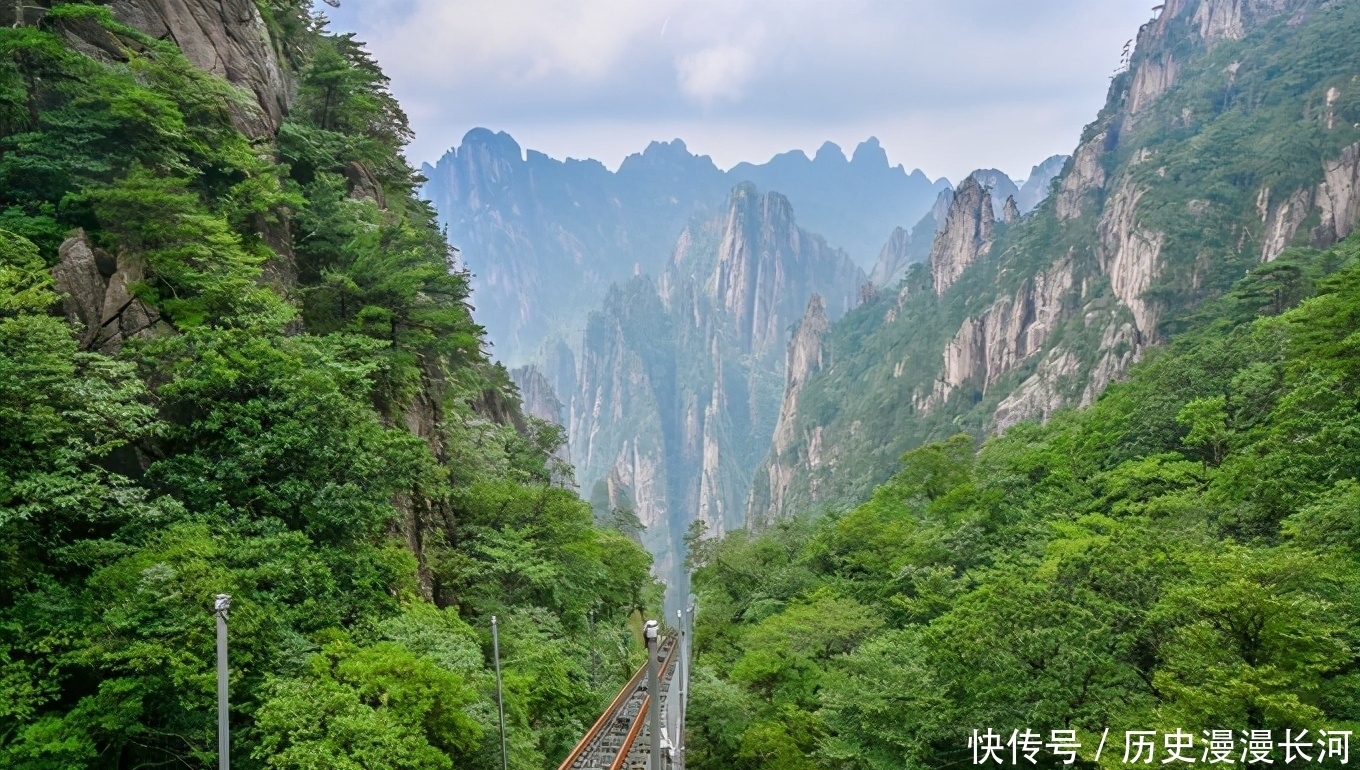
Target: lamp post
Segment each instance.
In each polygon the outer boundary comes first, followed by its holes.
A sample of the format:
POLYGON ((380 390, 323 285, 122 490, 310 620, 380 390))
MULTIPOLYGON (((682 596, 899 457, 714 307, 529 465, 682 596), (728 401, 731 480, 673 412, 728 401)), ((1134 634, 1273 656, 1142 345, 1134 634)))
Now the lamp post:
POLYGON ((495 663, 496 685, 502 760, 502 770, 508 770, 508 761, 502 684, 498 637, 498 621, 494 614, 491 618, 491 623, 493 642, 493 655, 495 663))
POLYGON ((218 725, 218 740, 219 770, 229 770, 230 766, 229 745, 228 658, 227 620, 231 602, 231 595, 220 594, 215 597, 214 607, 216 618, 217 642, 218 725))
POLYGON ((644 637, 647 651, 649 707, 650 748, 649 755, 649 770, 662 770, 660 741, 661 735, 660 712, 660 690, 657 666, 657 656, 659 623, 655 620, 648 620, 644 627, 644 637))

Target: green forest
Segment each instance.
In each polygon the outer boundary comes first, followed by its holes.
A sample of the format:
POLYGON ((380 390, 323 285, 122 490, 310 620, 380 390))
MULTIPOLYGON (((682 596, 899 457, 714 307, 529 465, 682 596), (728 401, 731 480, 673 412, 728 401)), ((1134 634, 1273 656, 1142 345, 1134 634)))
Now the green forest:
MULTIPOLYGON (((259 26, 258 56, 282 74, 273 95, 209 73, 174 42, 129 24, 107 0, 43 0, 0 27, 0 768, 19 770, 206 768, 217 766, 216 594, 230 594, 232 765, 243 770, 496 770, 502 761, 491 622, 497 618, 510 768, 556 768, 645 658, 640 627, 663 603, 637 516, 610 508, 606 483, 584 502, 561 452, 565 429, 531 416, 473 314, 470 278, 401 152, 414 135, 378 64, 353 35, 333 33, 309 0, 223 0, 259 26)), ((1062 252, 1093 261, 1100 227, 1093 209, 1055 236, 1054 201, 998 232, 997 258, 978 263, 943 301, 925 288, 925 266, 909 273, 896 327, 873 295, 831 332, 828 356, 854 361, 853 376, 811 381, 808 411, 876 416, 840 473, 843 495, 758 531, 690 532, 685 542, 698 609, 684 761, 697 770, 940 770, 976 764, 975 732, 1072 731, 1072 760, 1042 751, 1034 766, 1120 767, 1125 731, 1187 732, 1231 731, 1234 753, 1251 731, 1308 731, 1312 766, 1350 765, 1316 741, 1345 733, 1360 762, 1360 232, 1336 243, 1311 208, 1277 258, 1260 261, 1261 188, 1311 195, 1330 160, 1360 137, 1354 4, 1316 3, 1314 10, 1199 53, 1188 18, 1175 21, 1182 79, 1101 162, 1149 188, 1148 222, 1168 238, 1166 268, 1145 294, 1169 310, 1138 361, 1092 404, 993 434, 984 423, 1001 394, 959 392, 950 409, 912 423, 909 387, 889 390, 885 349, 909 346, 927 381, 958 321, 1018 287, 1062 252)), ((663 385, 683 384, 698 336, 650 334, 669 322, 649 281, 611 292, 611 310, 645 343, 663 385)), ((1100 328, 1074 312, 1059 330, 1082 356, 1096 358, 1100 328)), ((1087 132, 1117 132, 1132 69, 1112 77, 1111 101, 1087 132)), ((1093 266, 1091 318, 1123 314, 1093 266)), ((757 398, 763 420, 779 383, 746 383, 757 398)), ((1042 364, 1037 356, 1010 375, 1010 386, 1042 364)), ((736 381, 748 360, 720 358, 736 381)))
POLYGON ((468 304, 468 285, 400 153, 411 132, 377 65, 350 36, 330 34, 303 0, 272 0, 256 4, 297 94, 286 120, 265 137, 244 134, 238 117, 255 109, 254 96, 192 66, 177 46, 120 23, 101 3, 59 2, 38 23, 0 29, 0 767, 27 770, 217 766, 213 595, 231 593, 233 763, 237 768, 499 768, 489 622, 499 616, 512 768, 538 768, 559 762, 641 659, 637 623, 657 599, 645 550, 617 528, 595 526, 590 507, 560 481, 566 470, 551 458, 562 430, 523 415, 505 370, 492 362, 468 304), (52 270, 81 248, 126 295, 114 314, 70 325, 52 270))
MULTIPOLYGON (((860 506, 782 522, 765 532, 705 540, 697 527, 689 538, 700 607, 688 760, 695 770, 775 768, 940 768, 972 764, 971 731, 1074 730, 1083 747, 1076 763, 1089 766, 1105 728, 1120 746, 1103 754, 1101 765, 1120 765, 1124 731, 1274 730, 1277 742, 1285 729, 1360 733, 1360 237, 1324 250, 1297 248, 1253 270, 1222 297, 1200 306, 1193 329, 1147 358, 1088 410, 1064 412, 1045 425, 1025 423, 979 445, 966 433, 907 452, 899 472, 860 506)), ((1045 750, 1039 764, 1058 762, 1045 750)), ((1319 766, 1342 766, 1330 755, 1319 766)))

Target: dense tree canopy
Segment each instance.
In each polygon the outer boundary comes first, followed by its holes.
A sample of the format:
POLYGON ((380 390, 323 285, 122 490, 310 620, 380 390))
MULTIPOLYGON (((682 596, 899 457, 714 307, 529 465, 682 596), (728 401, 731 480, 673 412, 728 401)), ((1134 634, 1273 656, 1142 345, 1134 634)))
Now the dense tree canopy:
POLYGON ((899 473, 863 504, 816 520, 794 519, 758 535, 741 532, 691 544, 701 607, 689 761, 695 768, 921 768, 971 764, 971 730, 1075 730, 1089 764, 1102 731, 1250 729, 1360 731, 1360 286, 1360 240, 1353 238, 1325 252, 1299 248, 1249 273, 1228 295, 1200 309, 1200 327, 1142 363, 1089 410, 1065 413, 1046 425, 1022 424, 979 447, 966 434, 906 453, 899 473), (1281 274, 1317 293, 1278 299, 1281 274))
POLYGON ((174 45, 120 24, 100 3, 58 3, 37 26, 0 29, 0 767, 30 769, 216 766, 213 595, 231 593, 233 761, 241 768, 490 768, 499 762, 489 653, 489 615, 500 615, 512 766, 537 768, 561 758, 638 661, 636 618, 655 599, 646 552, 619 532, 595 527, 590 506, 553 481, 560 431, 523 415, 504 369, 490 362, 466 302, 468 286, 398 150, 411 134, 380 70, 352 37, 331 35, 299 0, 274 0, 258 5, 298 84, 297 102, 274 139, 249 139, 232 120, 254 97, 194 68, 174 45), (145 323, 124 325, 116 345, 62 317, 61 292, 49 270, 81 239, 116 268, 145 323), (97 33, 118 55, 95 56, 75 43, 97 33))

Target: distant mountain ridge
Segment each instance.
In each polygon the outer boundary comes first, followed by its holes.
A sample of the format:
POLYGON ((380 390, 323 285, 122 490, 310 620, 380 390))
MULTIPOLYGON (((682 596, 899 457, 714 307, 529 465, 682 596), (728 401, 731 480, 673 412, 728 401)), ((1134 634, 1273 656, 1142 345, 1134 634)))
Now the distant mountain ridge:
POLYGON ((763 164, 742 163, 725 172, 707 156, 692 154, 683 141, 653 142, 642 152, 628 156, 614 173, 595 160, 556 160, 534 150, 524 150, 509 134, 476 127, 434 165, 424 164, 422 195, 434 204, 441 225, 473 274, 475 317, 486 327, 499 359, 514 366, 539 356, 541 345, 555 334, 579 331, 587 312, 599 306, 607 287, 634 274, 660 275, 675 239, 692 217, 719 211, 732 188, 745 181, 783 194, 799 213, 800 223, 847 252, 866 271, 894 229, 915 224, 949 185, 946 179, 932 181, 919 171, 892 165, 875 137, 861 143, 848 159, 837 145, 826 142, 811 159, 798 150, 781 154, 763 164))

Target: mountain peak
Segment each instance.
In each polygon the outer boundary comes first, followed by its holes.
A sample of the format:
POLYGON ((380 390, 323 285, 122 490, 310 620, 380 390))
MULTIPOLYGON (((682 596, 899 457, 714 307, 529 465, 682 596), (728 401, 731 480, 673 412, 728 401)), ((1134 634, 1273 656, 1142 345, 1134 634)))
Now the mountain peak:
POLYGON ((836 162, 842 164, 846 163, 847 161, 841 147, 833 142, 825 141, 817 151, 814 157, 814 162, 836 162))
POLYGON ((871 136, 856 147, 851 158, 851 163, 885 167, 890 165, 885 151, 876 137, 871 136))
POLYGON ((481 127, 475 127, 465 134, 460 145, 460 150, 478 146, 487 148, 495 154, 505 157, 513 157, 519 160, 524 158, 523 149, 513 137, 504 131, 494 132, 487 128, 481 127))
POLYGON ((676 169, 699 168, 703 171, 719 173, 717 168, 708 155, 696 155, 690 152, 683 140, 677 138, 668 142, 654 141, 650 142, 643 152, 628 155, 619 167, 619 173, 625 175, 643 169, 654 169, 665 168, 676 169))
POLYGON ((663 157, 667 158, 684 157, 693 157, 683 140, 676 138, 668 142, 651 141, 642 153, 643 157, 663 157))

